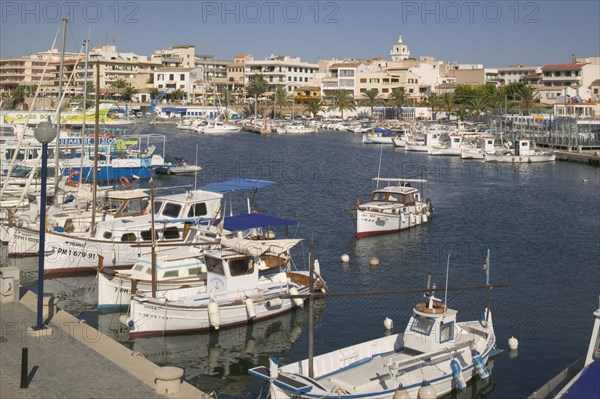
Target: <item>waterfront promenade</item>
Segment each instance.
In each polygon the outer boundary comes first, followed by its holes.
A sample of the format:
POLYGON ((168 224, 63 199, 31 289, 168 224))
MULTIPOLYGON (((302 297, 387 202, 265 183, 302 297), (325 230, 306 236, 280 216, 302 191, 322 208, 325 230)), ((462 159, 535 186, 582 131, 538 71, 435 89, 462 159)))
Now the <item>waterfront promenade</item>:
POLYGON ((179 393, 164 396, 155 392, 154 372, 159 367, 142 356, 135 353, 64 311, 58 310, 49 323, 52 330, 50 335, 38 337, 27 334, 27 328, 36 324, 36 295, 28 290, 19 302, 0 304, 0 395, 1 399, 16 398, 201 398, 212 398, 184 381, 181 385, 179 393), (28 348, 28 362, 29 388, 20 389, 21 377, 21 355, 23 346, 28 348))

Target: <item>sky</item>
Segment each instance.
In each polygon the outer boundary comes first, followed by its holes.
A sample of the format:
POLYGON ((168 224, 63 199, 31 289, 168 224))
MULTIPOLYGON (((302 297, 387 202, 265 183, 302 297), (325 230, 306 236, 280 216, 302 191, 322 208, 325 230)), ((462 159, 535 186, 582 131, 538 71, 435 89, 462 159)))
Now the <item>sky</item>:
POLYGON ((390 57, 389 52, 401 34, 413 57, 428 55, 440 60, 497 67, 519 64, 532 66, 571 62, 573 56, 587 57, 600 55, 600 0, 582 1, 484 1, 470 0, 448 1, 364 1, 341 0, 335 1, 288 1, 270 0, 248 1, 163 1, 149 0, 127 1, 14 1, 0 0, 0 57, 22 56, 49 49, 64 17, 70 19, 65 43, 68 51, 79 52, 85 36, 91 31, 91 45, 115 44, 119 51, 149 56, 154 50, 180 44, 195 44, 197 54, 209 54, 218 59, 232 60, 236 54, 249 53, 256 59, 263 59, 273 54, 298 56, 304 61, 313 62, 325 58, 357 58, 390 57))

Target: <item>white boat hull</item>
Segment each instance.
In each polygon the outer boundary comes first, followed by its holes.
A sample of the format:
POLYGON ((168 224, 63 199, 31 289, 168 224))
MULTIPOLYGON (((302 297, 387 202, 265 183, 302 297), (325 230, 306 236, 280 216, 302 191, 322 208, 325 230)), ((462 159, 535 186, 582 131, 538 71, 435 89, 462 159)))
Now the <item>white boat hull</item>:
POLYGON ((461 156, 461 149, 443 148, 432 148, 428 153, 433 156, 461 156))
MULTIPOLYGON (((129 318, 130 330, 130 337, 149 336, 160 334, 175 334, 196 331, 206 331, 212 328, 208 307, 210 300, 208 293, 198 297, 193 301, 168 301, 136 296, 131 300, 129 318)), ((280 295, 288 292, 286 288, 282 286, 279 290, 273 289, 266 295, 252 296, 256 318, 249 317, 245 301, 246 296, 244 292, 240 292, 238 298, 230 298, 226 303, 219 303, 218 311, 220 319, 219 328, 236 326, 263 319, 270 318, 289 311, 294 307, 293 299, 282 299, 278 300, 280 295), (275 301, 277 305, 270 306, 275 301)), ((308 293, 308 287, 301 288, 296 286, 300 294, 308 293)))
MULTIPOLYGON (((113 276, 104 273, 100 273, 98 279, 98 310, 105 311, 122 307, 129 306, 131 299, 132 288, 131 279, 122 277, 117 275, 113 276)), ((206 279, 189 279, 183 280, 179 280, 165 281, 157 281, 156 288, 157 292, 164 294, 165 290, 177 289, 182 286, 197 287, 205 286, 206 279)), ((143 281, 137 281, 137 291, 142 293, 151 292, 152 288, 152 281, 145 280, 143 281)))
POLYGON ((394 144, 394 140, 393 142, 394 137, 392 136, 383 136, 367 134, 363 135, 362 143, 367 144, 394 144))
MULTIPOLYGON (((104 257, 103 263, 105 267, 120 268, 133 265, 141 255, 141 248, 136 248, 132 246, 135 242, 124 243, 116 241, 106 241, 82 238, 67 234, 52 232, 45 232, 45 255, 44 266, 45 274, 55 273, 97 271, 100 256, 104 257)), ((35 256, 39 254, 39 231, 26 228, 17 228, 13 240, 9 245, 9 256, 35 256)))
POLYGON ((462 379, 467 383, 477 374, 468 340, 473 338, 472 345, 480 354, 483 363, 487 363, 495 344, 495 337, 491 324, 486 329, 477 322, 457 323, 478 331, 474 334, 470 333, 456 339, 457 350, 440 352, 422 362, 416 361, 412 367, 407 366, 394 377, 391 372, 390 364, 394 362, 409 362, 413 354, 405 354, 402 350, 403 334, 396 334, 344 348, 315 357, 313 361, 314 379, 319 385, 308 383, 304 376, 308 375, 308 361, 304 360, 280 367, 276 378, 271 379, 270 370, 265 368, 261 370, 253 369, 250 373, 259 379, 271 382, 270 389, 271 397, 279 399, 296 399, 315 398, 332 399, 351 398, 392 399, 401 384, 410 399, 417 399, 423 382, 428 381, 434 389, 436 398, 446 395, 456 388, 451 365, 453 358, 459 362, 462 379), (293 391, 285 382, 294 384, 297 390, 293 391))
POLYGON ((405 151, 424 152, 429 152, 432 148, 431 146, 416 144, 406 143, 405 149, 407 150, 405 151))
POLYGON ((397 213, 387 213, 357 209, 357 237, 360 238, 377 235, 397 232, 418 226, 426 221, 432 214, 421 206, 421 207, 414 206, 404 207, 405 212, 397 213), (425 219, 422 215, 426 215, 425 219))
POLYGON ((532 163, 547 162, 551 162, 555 161, 555 154, 525 155, 527 156, 507 155, 489 154, 485 154, 485 162, 511 163, 532 163))
POLYGON ((468 149, 463 149, 460 154, 461 158, 462 159, 481 160, 485 160, 485 155, 482 151, 478 150, 468 149))

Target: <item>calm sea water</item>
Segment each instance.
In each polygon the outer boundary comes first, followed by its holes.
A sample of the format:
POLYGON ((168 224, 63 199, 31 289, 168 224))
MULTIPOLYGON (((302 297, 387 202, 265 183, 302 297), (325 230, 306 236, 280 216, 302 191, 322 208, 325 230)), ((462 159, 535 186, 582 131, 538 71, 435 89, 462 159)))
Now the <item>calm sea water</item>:
MULTIPOLYGON (((486 276, 482 268, 488 248, 491 254, 491 283, 506 283, 510 287, 494 290, 492 311, 499 347, 507 350, 494 361, 491 381, 486 385, 472 385, 464 397, 523 398, 586 352, 600 291, 600 168, 561 162, 547 164, 497 165, 407 152, 389 147, 362 145, 360 135, 332 132, 296 136, 282 135, 263 136, 247 133, 218 136, 188 134, 169 127, 155 127, 155 132, 167 135, 167 156, 183 157, 204 167, 196 182, 194 177, 157 177, 157 186, 196 185, 238 177, 272 180, 275 184, 259 191, 256 197, 262 212, 297 220, 300 224, 290 229, 290 234, 307 239, 296 255, 296 263, 306 264, 309 237, 314 237, 316 256, 331 290, 340 292, 394 290, 424 287, 428 271, 439 287, 444 284, 447 259, 450 255, 449 285, 483 284, 486 276), (374 187, 371 179, 379 174, 383 177, 421 177, 429 180, 423 192, 436 209, 428 224, 397 234, 356 240, 354 215, 346 209, 354 206, 357 195, 366 200, 374 187), (520 342, 518 354, 508 354, 507 341, 513 334, 520 342), (351 257, 346 266, 338 260, 344 252, 351 257), (368 266, 371 257, 380 259, 377 267, 368 266)), ((130 343, 118 322, 118 315, 96 315, 94 309, 94 277, 74 277, 48 280, 46 291, 56 291, 69 311, 99 324, 100 328, 157 363, 184 367, 186 379, 207 392, 216 391, 220 398, 255 398, 262 386, 246 375, 249 367, 268 364, 269 354, 287 363, 307 357, 307 311, 299 309, 283 317, 245 327, 206 334, 140 339, 130 343)), ((318 302, 315 330, 315 354, 321 353, 382 336, 384 317, 394 319, 394 333, 403 330, 418 296, 402 295, 378 297, 331 298, 318 302)), ((448 305, 458 310, 460 321, 481 317, 488 297, 484 290, 448 294, 448 305)), ((35 263, 19 262, 21 267, 34 270, 24 273, 25 281, 36 282, 35 263)), ((244 202, 235 194, 231 196, 235 209, 243 210, 244 202)))

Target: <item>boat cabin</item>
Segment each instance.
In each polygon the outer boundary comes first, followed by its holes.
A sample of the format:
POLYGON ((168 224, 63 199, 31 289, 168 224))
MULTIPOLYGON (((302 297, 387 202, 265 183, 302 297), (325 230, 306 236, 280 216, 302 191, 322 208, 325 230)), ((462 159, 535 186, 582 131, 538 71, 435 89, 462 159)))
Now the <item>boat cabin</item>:
MULTIPOLYGON (((189 257, 179 259, 175 259, 166 257, 161 260, 159 255, 156 261, 156 277, 157 281, 181 279, 198 279, 205 273, 206 268, 200 257, 189 257)), ((130 272, 130 278, 138 280, 152 280, 152 263, 150 258, 140 258, 134 265, 130 272)))
POLYGON ((253 257, 244 255, 229 249, 224 249, 217 251, 205 251, 205 262, 207 270, 207 289, 209 294, 224 294, 230 292, 250 291, 257 288, 258 282, 258 267, 255 266, 253 257))
POLYGON ((407 206, 414 206, 416 202, 420 200, 420 196, 418 191, 416 188, 410 187, 408 184, 404 186, 391 186, 376 190, 373 192, 371 200, 373 202, 384 202, 401 204, 407 206))
POLYGON ((197 190, 185 193, 155 198, 154 203, 154 211, 156 219, 166 219, 207 218, 212 218, 216 213, 220 206, 220 202, 223 196, 221 194, 208 191, 197 190))
POLYGON ((137 189, 133 190, 123 190, 108 192, 105 203, 101 206, 100 211, 107 212, 113 215, 113 218, 137 216, 143 215, 148 204, 148 193, 144 190, 137 189))
POLYGON ((457 149, 457 150, 461 148, 462 140, 462 136, 460 135, 450 135, 449 148, 452 149, 457 149))
POLYGON ((515 155, 520 156, 528 156, 532 154, 531 142, 528 140, 517 140, 515 144, 515 155))
POLYGON ((439 142, 440 134, 438 133, 426 133, 425 136, 425 143, 423 143, 427 146, 436 146, 440 145, 440 140, 439 142))
POLYGON ((454 343, 459 328, 456 323, 456 319, 457 311, 446 307, 439 298, 436 298, 432 293, 424 296, 424 300, 416 304, 411 317, 404 332, 403 339, 404 348, 422 353, 436 351, 444 348, 454 343))
POLYGON ((481 150, 485 153, 490 152, 494 152, 494 139, 489 137, 482 137, 480 141, 481 150))

